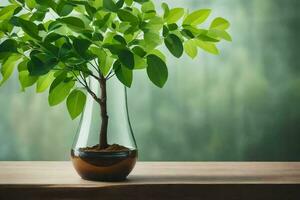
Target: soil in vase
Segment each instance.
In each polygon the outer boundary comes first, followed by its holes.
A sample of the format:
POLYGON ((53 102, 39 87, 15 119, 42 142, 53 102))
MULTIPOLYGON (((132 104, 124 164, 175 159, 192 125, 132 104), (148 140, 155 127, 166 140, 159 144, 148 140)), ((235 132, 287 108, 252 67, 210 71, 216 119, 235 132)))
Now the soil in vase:
POLYGON ((75 168, 78 173, 83 179, 101 181, 120 181, 125 180, 128 175, 132 170, 135 165, 137 158, 137 150, 133 150, 123 146, 117 144, 113 144, 104 149, 100 149, 98 145, 90 147, 80 148, 76 149, 72 149, 71 154, 72 161, 75 168))

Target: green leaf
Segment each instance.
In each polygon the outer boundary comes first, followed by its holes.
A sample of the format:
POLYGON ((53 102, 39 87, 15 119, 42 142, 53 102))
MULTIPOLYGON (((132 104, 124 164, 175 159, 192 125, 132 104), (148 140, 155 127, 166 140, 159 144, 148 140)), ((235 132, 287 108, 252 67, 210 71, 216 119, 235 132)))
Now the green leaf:
POLYGON ((21 85, 22 89, 22 91, 26 90, 24 89, 31 86, 37 81, 38 77, 34 76, 30 76, 29 72, 26 70, 22 71, 20 71, 19 74, 19 81, 21 85))
POLYGON ((130 12, 126 10, 119 10, 117 13, 117 15, 121 21, 129 22, 135 24, 137 24, 139 20, 138 19, 137 17, 130 12))
POLYGON ((17 54, 13 54, 9 56, 2 64, 1 68, 2 80, 0 82, 0 87, 6 80, 10 79, 9 78, 12 74, 16 64, 21 57, 21 55, 17 54))
POLYGON ((146 13, 155 12, 155 6, 153 2, 150 1, 148 2, 143 3, 141 8, 142 12, 146 13))
POLYGON ((175 23, 171 23, 173 24, 168 24, 168 27, 169 31, 174 31, 178 29, 178 25, 175 23))
POLYGON ((183 46, 181 41, 179 37, 174 34, 169 34, 165 39, 164 41, 166 46, 171 53, 176 57, 178 58, 182 56, 183 52, 183 46))
POLYGON ((65 2, 66 1, 60 1, 56 8, 56 12, 61 16, 66 16, 72 12, 73 10, 73 5, 65 2))
POLYGON ((196 57, 198 52, 197 49, 197 45, 194 39, 190 39, 192 40, 187 40, 184 44, 184 49, 187 55, 191 57, 191 58, 195 58, 196 57))
POLYGON ((49 12, 49 11, 48 7, 44 6, 38 5, 36 10, 34 10, 32 16, 30 17, 30 21, 41 21, 41 22, 43 21, 45 17, 47 12, 49 12))
POLYGON ((145 69, 147 66, 146 60, 143 58, 137 55, 134 55, 134 59, 135 63, 134 65, 134 69, 145 69))
MULTIPOLYGON (((74 81, 61 81, 61 82, 57 84, 54 88, 51 89, 49 93, 48 100, 50 106, 54 106, 62 102, 68 95, 70 91, 73 87, 75 83, 74 81)), ((52 85, 54 83, 53 81, 52 85)))
POLYGON ((103 0, 93 0, 95 1, 90 1, 90 5, 97 9, 98 9, 103 7, 103 0))
POLYGON ((80 90, 76 89, 69 94, 69 95, 66 102, 68 111, 72 119, 74 119, 79 116, 82 112, 84 108, 86 101, 86 97, 85 93, 80 90))
POLYGON ((208 37, 208 32, 205 33, 201 34, 197 36, 198 39, 203 41, 210 42, 218 42, 221 40, 215 39, 219 37, 215 35, 213 37, 209 36, 208 37))
POLYGON ((31 76, 38 76, 46 74, 55 66, 56 66, 58 62, 55 58, 51 57, 46 57, 49 55, 43 54, 38 54, 40 55, 35 55, 31 56, 31 60, 29 61, 27 66, 31 76))
POLYGON ((164 54, 159 50, 158 49, 154 49, 149 52, 147 53, 149 54, 153 54, 157 56, 162 60, 165 62, 166 62, 166 58, 164 54))
POLYGON ((54 74, 54 72, 50 72, 44 75, 39 77, 37 81, 36 90, 37 93, 41 93, 45 91, 51 84, 54 80, 55 79, 54 74))
POLYGON ((198 10, 193 12, 186 17, 183 22, 183 25, 190 25, 195 26, 200 24, 204 22, 208 17, 211 12, 211 10, 209 9, 200 9, 202 10, 198 10))
POLYGON ((34 21, 41 21, 41 22, 43 21, 45 17, 47 12, 48 12, 48 9, 43 8, 39 7, 38 8, 35 12, 34 11, 31 17, 28 19, 33 22, 34 21))
POLYGON ((58 34, 54 32, 52 32, 50 33, 44 38, 44 42, 49 43, 55 42, 57 40, 65 36, 58 34))
POLYGON ((184 14, 184 9, 182 8, 174 8, 170 10, 169 9, 169 13, 165 20, 168 24, 176 23, 184 14))
POLYGON ((160 17, 156 16, 156 17, 151 18, 146 24, 144 27, 144 29, 151 31, 155 31, 159 32, 159 30, 161 30, 163 26, 164 22, 164 20, 160 17))
POLYGON ((19 52, 17 50, 18 45, 16 41, 12 39, 8 39, 4 41, 0 44, 0 54, 5 53, 15 53, 19 52))
POLYGON ((14 15, 17 15, 22 9, 21 5, 20 7, 19 5, 14 11, 14 15))
POLYGON ((29 60, 30 59, 24 58, 23 57, 22 63, 21 61, 18 65, 18 70, 19 72, 24 71, 28 71, 27 64, 29 60))
POLYGON ((109 13, 105 15, 102 19, 96 20, 93 22, 93 25, 100 29, 104 27, 107 23, 109 20, 111 16, 111 13, 109 13))
POLYGON ((210 30, 211 29, 226 30, 227 29, 230 27, 230 23, 225 19, 220 17, 217 18, 215 18, 211 24, 210 26, 210 30))
POLYGON ((162 43, 162 41, 160 35, 159 36, 158 32, 150 31, 148 31, 144 33, 144 36, 145 46, 147 50, 151 50, 155 48, 162 43))
POLYGON ((38 26, 34 23, 30 21, 25 20, 21 18, 17 18, 17 22, 24 32, 30 36, 31 37, 35 39, 39 40, 43 39, 39 36, 39 31, 38 26))
POLYGON ((115 35, 113 38, 114 42, 115 40, 116 42, 126 46, 127 44, 127 43, 125 39, 124 37, 123 39, 123 37, 119 35, 115 35))
POLYGON ((147 74, 150 80, 157 86, 161 88, 163 87, 167 80, 168 76, 168 70, 166 65, 164 61, 159 57, 153 54, 151 54, 147 56, 147 74))
POLYGON ((114 1, 112 0, 103 0, 103 7, 108 10, 114 12, 115 12, 119 9, 118 8, 114 1))
POLYGON ((36 7, 36 3, 35 0, 25 0, 25 2, 28 8, 32 10, 33 9, 36 7))
POLYGON ((76 17, 65 17, 63 18, 57 19, 61 22, 67 25, 69 28, 77 30, 80 29, 84 29, 85 27, 85 26, 84 22, 80 19, 76 17))
POLYGON ((132 51, 137 55, 141 57, 143 57, 148 53, 146 52, 145 51, 145 50, 139 46, 136 46, 132 48, 132 51))
POLYGON ((135 2, 140 3, 144 3, 150 1, 148 0, 132 0, 135 2))
MULTIPOLYGON (((63 43, 60 47, 58 54, 58 59, 62 61, 63 62, 67 61, 71 58, 74 57, 78 57, 74 51, 74 49, 71 44, 68 43, 68 42, 64 42, 66 43, 63 43)), ((60 41, 62 41, 61 38, 60 41)))
POLYGON ((207 36, 209 37, 216 38, 220 38, 228 41, 232 41, 232 38, 231 37, 226 31, 222 30, 214 29, 212 29, 208 31, 207 36))
POLYGON ((85 5, 85 9, 88 14, 89 17, 93 18, 94 17, 94 13, 95 15, 97 11, 96 8, 92 7, 90 4, 86 3, 85 5))
POLYGON ((2 20, 4 21, 0 21, 0 33, 2 33, 4 35, 5 32, 9 32, 10 33, 13 29, 14 27, 12 23, 11 24, 9 20, 2 20))
POLYGON ((213 43, 203 41, 199 40, 195 40, 195 42, 197 45, 199 47, 204 50, 208 52, 216 55, 220 53, 219 52, 215 44, 213 43))
POLYGON ((106 77, 110 71, 111 68, 113 63, 113 58, 109 55, 108 54, 105 50, 98 48, 94 47, 90 47, 92 48, 90 49, 93 54, 97 55, 98 58, 99 68, 102 74, 106 77))
POLYGON ((118 61, 115 62, 113 67, 116 75, 119 81, 125 85, 125 86, 130 87, 131 87, 132 82, 133 78, 133 74, 132 70, 129 69, 125 67, 118 61))
POLYGON ((20 6, 16 5, 10 5, 8 6, 7 6, 3 8, 1 8, 0 13, 0 20, 4 20, 8 19, 14 14, 14 10, 18 7, 20 6))
POLYGON ((57 72, 53 74, 55 78, 51 84, 50 87, 49 92, 50 94, 52 90, 62 82, 64 81, 67 82, 71 79, 69 78, 68 80, 67 76, 68 72, 66 71, 57 71, 57 72))
POLYGON ((161 6, 164 11, 164 16, 163 14, 164 19, 167 18, 167 17, 169 14, 170 9, 169 8, 167 4, 163 2, 161 5, 161 6))
POLYGON ((116 55, 120 53, 122 50, 126 49, 124 45, 118 44, 104 44, 102 47, 107 49, 111 51, 110 52, 113 54, 117 54, 116 55))
POLYGON ((122 64, 127 68, 129 69, 133 69, 134 67, 134 57, 133 53, 129 50, 127 49, 123 49, 125 50, 121 50, 118 54, 119 59, 122 64))
POLYGON ((184 44, 183 47, 184 45, 184 50, 186 54, 192 58, 195 58, 196 57, 198 52, 197 47, 197 46, 196 42, 192 39, 191 40, 187 40, 184 44))
POLYGON ((24 0, 15 0, 14 3, 16 1, 22 4, 23 5, 24 4, 24 0))
POLYGON ((57 57, 59 53, 59 49, 60 51, 59 47, 55 46, 54 44, 43 42, 41 42, 40 45, 42 50, 47 54, 48 54, 47 56, 57 57))
POLYGON ((93 41, 103 41, 104 37, 101 33, 97 32, 94 32, 92 38, 93 41))
POLYGON ((133 2, 133 0, 125 0, 125 2, 127 6, 131 6, 133 2))
POLYGON ((116 3, 116 5, 118 9, 122 8, 124 4, 124 0, 118 0, 116 3))
POLYGON ((56 1, 50 0, 35 0, 37 4, 41 4, 39 5, 50 7, 54 10, 56 10, 56 6, 57 6, 55 2, 56 1))
POLYGON ((169 31, 168 27, 164 25, 163 28, 162 36, 163 35, 165 37, 167 37, 169 33, 169 31))
POLYGON ((191 39, 195 37, 193 33, 190 31, 186 29, 182 29, 180 32, 182 35, 183 36, 188 39, 191 39))
POLYGON ((105 56, 106 54, 105 58, 102 58, 102 60, 100 56, 99 60, 100 59, 100 67, 99 65, 100 70, 105 77, 107 76, 110 71, 110 70, 112 67, 112 65, 114 60, 110 55, 109 57, 106 53, 105 56))
POLYGON ((78 54, 79 56, 84 57, 86 54, 87 49, 88 49, 91 44, 92 43, 88 40, 80 38, 75 38, 73 41, 73 45, 75 50, 78 54))

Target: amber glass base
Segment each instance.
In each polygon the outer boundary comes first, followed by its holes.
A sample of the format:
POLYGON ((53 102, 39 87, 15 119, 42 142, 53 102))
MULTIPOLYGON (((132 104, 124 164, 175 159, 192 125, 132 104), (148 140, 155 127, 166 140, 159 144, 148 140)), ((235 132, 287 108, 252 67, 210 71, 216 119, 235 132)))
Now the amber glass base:
POLYGON ((82 178, 87 180, 106 181, 120 181, 125 180, 128 175, 132 170, 135 165, 137 158, 137 150, 115 151, 110 152, 108 151, 105 152, 87 151, 80 149, 76 149, 71 151, 71 156, 73 164, 75 168, 78 173, 82 178))

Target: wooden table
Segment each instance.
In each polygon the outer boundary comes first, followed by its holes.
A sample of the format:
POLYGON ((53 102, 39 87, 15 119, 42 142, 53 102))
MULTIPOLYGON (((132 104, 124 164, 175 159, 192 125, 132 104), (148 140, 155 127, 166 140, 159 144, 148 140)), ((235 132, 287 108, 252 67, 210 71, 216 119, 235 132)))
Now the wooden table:
POLYGON ((277 162, 194 162, 139 162, 127 181, 123 182, 95 182, 82 180, 75 172, 70 162, 0 162, 0 199, 6 200, 15 199, 88 199, 122 200, 125 199, 139 200, 146 200, 151 199, 158 200, 162 199, 173 200, 179 199, 196 200, 287 200, 300 200, 300 163, 294 162, 287 163, 277 162))

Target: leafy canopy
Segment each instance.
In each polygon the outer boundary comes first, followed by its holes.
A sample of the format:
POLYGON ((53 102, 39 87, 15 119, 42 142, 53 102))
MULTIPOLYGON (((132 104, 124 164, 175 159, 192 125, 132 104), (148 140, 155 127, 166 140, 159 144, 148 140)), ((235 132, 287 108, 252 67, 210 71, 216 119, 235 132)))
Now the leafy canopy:
POLYGON ((180 58, 185 53, 192 58, 196 58, 199 48, 213 54, 219 54, 216 44, 222 40, 232 41, 227 31, 230 25, 226 19, 220 17, 214 18, 208 29, 199 27, 209 16, 212 10, 202 9, 189 12, 183 8, 169 8, 166 3, 162 3, 163 13, 158 13, 152 0, 10 0, 10 5, 0 8, 0 54, 1 74, 0 85, 7 81, 17 66, 22 91, 35 84, 37 93, 43 92, 49 88, 49 104, 53 106, 65 101, 72 120, 81 114, 86 101, 86 93, 90 93, 94 97, 87 82, 89 77, 99 80, 108 79, 115 75, 118 80, 127 87, 130 87, 133 81, 133 70, 145 70, 151 82, 158 87, 164 87, 168 77, 168 70, 164 54, 158 48, 164 44, 173 57, 180 58))

